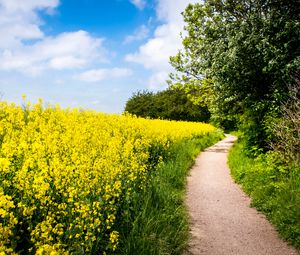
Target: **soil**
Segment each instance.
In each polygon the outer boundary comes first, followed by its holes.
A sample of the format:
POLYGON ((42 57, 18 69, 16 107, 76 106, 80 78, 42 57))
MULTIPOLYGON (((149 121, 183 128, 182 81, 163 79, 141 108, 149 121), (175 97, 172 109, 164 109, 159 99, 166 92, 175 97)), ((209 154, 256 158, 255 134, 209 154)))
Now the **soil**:
POLYGON ((228 255, 232 254, 243 255, 299 255, 295 249, 279 238, 278 234, 262 214, 250 207, 250 199, 232 179, 227 164, 227 158, 228 150, 236 139, 234 136, 228 135, 225 139, 201 153, 197 159, 188 179, 187 197, 186 202, 189 210, 191 231, 191 239, 187 249, 184 253, 186 255, 196 255, 200 254, 215 255, 228 255))

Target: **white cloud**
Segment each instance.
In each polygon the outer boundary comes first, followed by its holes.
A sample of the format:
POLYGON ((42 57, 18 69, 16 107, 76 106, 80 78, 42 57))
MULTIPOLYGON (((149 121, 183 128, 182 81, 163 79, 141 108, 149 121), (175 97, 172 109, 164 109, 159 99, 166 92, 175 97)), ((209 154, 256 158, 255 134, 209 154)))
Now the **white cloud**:
POLYGON ((130 0, 131 3, 137 7, 137 8, 142 9, 145 7, 146 3, 146 1, 144 0, 130 0))
POLYGON ((28 74, 35 75, 46 69, 56 69, 60 70, 64 69, 79 68, 83 67, 95 60, 104 60, 105 51, 102 47, 102 39, 91 37, 86 31, 76 31, 78 32, 63 33, 55 37, 45 37, 42 39, 31 45, 27 45, 23 44, 22 46, 16 48, 3 50, 0 56, 0 69, 5 70, 13 70, 28 74))
POLYGON ((125 68, 110 68, 112 69, 107 68, 103 68, 101 69, 94 69, 83 72, 78 75, 74 76, 74 79, 86 82, 98 82, 104 80, 115 78, 118 78, 130 76, 132 73, 133 72, 129 69, 125 68))
POLYGON ((10 11, 22 10, 23 11, 31 11, 35 9, 54 8, 58 6, 59 2, 59 0, 28 0, 24 1, 14 0, 1 0, 0 3, 1 6, 6 9, 10 11))
POLYGON ((137 41, 142 40, 146 38, 147 38, 147 37, 149 33, 149 29, 144 25, 143 25, 139 27, 133 34, 126 37, 124 41, 125 44, 130 43, 134 41, 137 41))
POLYGON ((49 10, 54 8, 58 6, 59 2, 58 0, 28 0, 24 1, 16 0, 0 0, 0 33, 1 37, 0 44, 0 48, 13 47, 21 45, 22 40, 31 39, 37 39, 42 38, 44 34, 39 27, 42 22, 39 18, 37 14, 37 10, 49 10))
POLYGON ((150 78, 148 84, 148 86, 150 89, 157 90, 166 88, 167 84, 166 85, 166 80, 168 77, 169 72, 165 71, 160 71, 162 72, 155 72, 150 78))
POLYGON ((165 80, 168 79, 168 73, 172 71, 172 67, 169 63, 169 57, 176 54, 181 47, 182 49, 181 42, 180 33, 183 29, 184 24, 183 19, 181 14, 189 3, 197 2, 195 0, 158 0, 156 8, 156 12, 157 18, 163 22, 163 24, 157 27, 155 31, 154 36, 141 46, 137 52, 128 55, 124 58, 130 62, 134 62, 142 65, 146 68, 153 71, 153 73, 148 82, 148 86, 152 88, 158 88, 166 86, 165 80), (156 81, 158 85, 154 85, 156 81))
POLYGON ((65 56, 61 57, 55 57, 51 59, 50 58, 49 65, 51 68, 61 70, 67 68, 78 68, 84 65, 87 62, 83 59, 77 58, 73 56, 65 56))
POLYGON ((139 48, 138 52, 133 53, 126 56, 126 60, 131 62, 135 62, 144 65, 145 68, 150 69, 157 71, 170 69, 169 61, 169 57, 177 52, 180 47, 181 42, 179 36, 180 28, 175 25, 171 23, 167 23, 158 27, 155 32, 154 37, 149 40, 143 45, 139 48))
POLYGON ((31 75, 36 75, 48 69, 54 69, 59 70, 77 68, 82 68, 87 66, 95 61, 105 61, 105 51, 102 45, 104 39, 92 37, 88 32, 80 30, 80 31, 62 33, 55 36, 46 36, 40 28, 42 21, 38 18, 37 10, 43 10, 48 13, 60 4, 58 0, 28 0, 24 1, 16 0, 0 0, 0 33, 1 37, 0 44, 0 70, 12 71, 16 71, 31 75))

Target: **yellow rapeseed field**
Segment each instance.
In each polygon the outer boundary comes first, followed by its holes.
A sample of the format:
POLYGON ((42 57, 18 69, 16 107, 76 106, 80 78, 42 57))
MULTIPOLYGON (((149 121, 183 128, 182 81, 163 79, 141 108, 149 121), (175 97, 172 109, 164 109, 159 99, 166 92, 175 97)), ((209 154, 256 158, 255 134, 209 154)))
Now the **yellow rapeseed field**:
POLYGON ((22 107, 4 102, 0 102, 0 254, 17 254, 21 252, 28 254, 92 254, 111 253, 117 248, 119 236, 116 226, 126 212, 124 208, 129 204, 133 194, 147 187, 147 180, 156 169, 171 144, 180 140, 203 135, 216 129, 207 124, 144 119, 127 115, 119 116, 75 109, 62 109, 58 106, 44 108, 41 101, 35 105, 28 103, 22 107))

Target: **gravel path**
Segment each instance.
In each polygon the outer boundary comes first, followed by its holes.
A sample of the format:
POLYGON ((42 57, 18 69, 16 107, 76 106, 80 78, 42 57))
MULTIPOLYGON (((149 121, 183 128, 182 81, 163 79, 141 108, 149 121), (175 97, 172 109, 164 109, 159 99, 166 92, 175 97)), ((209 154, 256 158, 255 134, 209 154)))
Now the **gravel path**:
POLYGON ((184 254, 189 255, 205 254, 210 255, 228 255, 232 254, 241 255, 296 255, 299 253, 279 238, 277 233, 263 215, 257 212, 254 208, 250 208, 250 199, 243 192, 239 186, 232 181, 227 164, 227 153, 236 138, 228 135, 225 139, 204 151, 197 159, 195 165, 191 170, 191 174, 188 178, 188 184, 187 203, 190 215, 192 237, 187 250, 184 254))

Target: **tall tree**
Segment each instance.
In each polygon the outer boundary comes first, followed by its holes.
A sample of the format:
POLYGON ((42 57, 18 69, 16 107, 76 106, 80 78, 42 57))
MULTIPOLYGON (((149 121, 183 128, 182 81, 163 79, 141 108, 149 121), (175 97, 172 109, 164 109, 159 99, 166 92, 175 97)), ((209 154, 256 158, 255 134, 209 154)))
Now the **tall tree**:
POLYGON ((204 81, 210 80, 210 90, 212 95, 210 103, 213 117, 220 120, 221 125, 236 116, 244 123, 244 129, 252 145, 264 146, 267 136, 264 125, 266 116, 278 112, 280 103, 288 93, 287 85, 293 75, 300 68, 300 49, 299 45, 300 35, 300 0, 208 0, 201 4, 189 5, 183 14, 186 24, 185 29, 187 34, 183 39, 184 50, 169 59, 178 72, 170 75, 172 86, 182 86, 188 88, 196 85, 207 89, 204 81))

